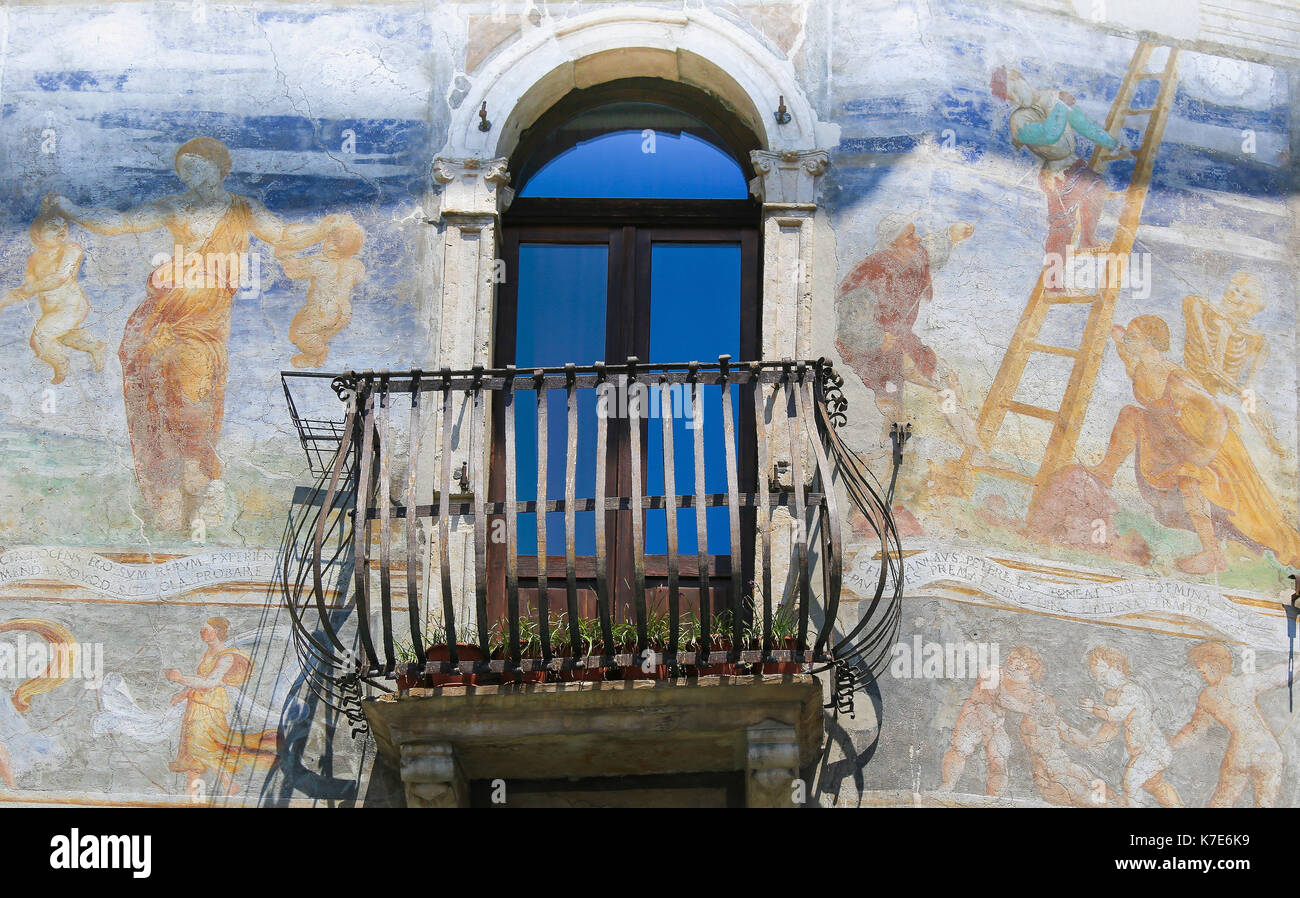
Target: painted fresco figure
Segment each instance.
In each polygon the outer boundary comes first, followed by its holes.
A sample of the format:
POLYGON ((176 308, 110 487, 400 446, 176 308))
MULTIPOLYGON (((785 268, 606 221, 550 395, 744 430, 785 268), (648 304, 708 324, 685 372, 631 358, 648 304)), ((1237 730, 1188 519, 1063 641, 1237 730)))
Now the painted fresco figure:
POLYGON ((68 240, 68 220, 56 214, 41 213, 30 226, 29 233, 34 249, 27 259, 25 280, 22 285, 11 290, 0 303, 0 309, 35 296, 42 312, 29 339, 34 355, 54 369, 50 383, 57 384, 65 380, 72 368, 67 349, 74 349, 89 354, 95 371, 103 370, 105 344, 81 327, 90 310, 90 302, 77 281, 84 254, 81 246, 68 240))
POLYGON ((306 302, 293 318, 289 330, 290 340, 301 350, 290 359, 297 368, 319 367, 326 361, 330 340, 348 324, 352 315, 351 294, 365 275, 365 266, 355 257, 364 243, 365 233, 350 215, 329 215, 316 225, 299 225, 286 228, 283 241, 276 249, 276 257, 287 276, 296 280, 308 279, 309 287, 306 302), (298 252, 318 242, 321 246, 316 254, 300 256, 298 252))
POLYGON ((1287 451, 1279 441, 1267 406, 1250 389, 1250 380, 1262 368, 1268 350, 1265 334, 1249 325, 1249 320, 1265 308, 1262 284, 1255 276, 1239 271, 1231 279, 1219 306, 1198 295, 1188 295, 1183 302, 1185 333, 1183 364, 1212 396, 1229 396, 1239 399, 1251 422, 1275 456, 1284 457, 1287 451))
POLYGON ((172 703, 187 702, 176 759, 169 764, 169 770, 187 775, 187 794, 196 795, 205 774, 215 772, 221 791, 233 795, 240 790, 232 778, 243 769, 268 770, 278 758, 279 738, 277 730, 238 734, 230 726, 231 699, 227 689, 243 687, 251 677, 254 661, 245 651, 224 645, 229 633, 229 621, 224 618, 211 618, 199 631, 207 648, 193 677, 174 669, 165 670, 166 679, 185 687, 171 699, 172 703))
POLYGON ((944 415, 963 447, 970 451, 980 464, 993 465, 982 447, 956 375, 913 331, 923 304, 933 298, 932 273, 945 266, 955 245, 969 238, 975 229, 966 222, 955 223, 945 231, 919 236, 910 215, 895 213, 885 216, 878 226, 875 250, 860 262, 840 284, 837 301, 837 349, 847 365, 855 371, 874 395, 874 401, 884 417, 884 440, 888 444, 891 424, 904 420, 903 387, 908 382, 938 394, 951 389, 950 402, 944 402, 944 415))
POLYGON ((1119 413, 1103 460, 1087 470, 1109 487, 1120 465, 1132 454, 1138 487, 1163 526, 1194 531, 1201 543, 1201 551, 1178 560, 1177 566, 1186 573, 1204 574, 1225 569, 1227 564, 1219 543, 1220 536, 1238 541, 1258 550, 1270 549, 1281 566, 1300 566, 1300 536, 1257 471, 1235 429, 1235 417, 1214 398, 1189 371, 1164 357, 1169 347, 1169 328, 1159 316, 1145 315, 1133 319, 1127 327, 1115 326, 1111 332, 1139 404, 1125 406, 1119 413))
POLYGON ((0 633, 27 632, 37 635, 48 643, 48 663, 40 673, 20 683, 10 695, 0 686, 0 782, 11 789, 16 788, 16 776, 37 764, 49 764, 61 759, 63 751, 54 740, 28 725, 22 717, 31 709, 34 696, 51 692, 67 681, 71 673, 76 651, 76 641, 70 632, 61 625, 45 619, 24 618, 0 622, 0 633))
POLYGON ((1219 642, 1204 642, 1190 647, 1188 655, 1207 685, 1200 693, 1192 719, 1172 740, 1173 749, 1181 749, 1217 722, 1228 731, 1229 741, 1219 769, 1219 781, 1209 803, 1210 807, 1233 807, 1248 785, 1253 787, 1255 806, 1275 807, 1280 790, 1284 759, 1281 746, 1258 707, 1258 697, 1265 691, 1286 686, 1290 681, 1289 664, 1283 663, 1263 672, 1232 674, 1233 660, 1230 650, 1219 642))
MULTIPOLYGON (((216 448, 223 416, 233 298, 240 285, 239 264, 229 265, 216 280, 205 275, 197 287, 169 260, 147 279, 145 300, 128 319, 120 349, 126 414, 138 483, 160 530, 185 529, 223 469, 216 448)), ((189 189, 184 194, 169 196, 124 212, 83 209, 63 196, 47 197, 46 210, 66 217, 99 234, 118 235, 166 228, 187 257, 196 252, 202 258, 244 259, 252 235, 274 245, 281 241, 284 229, 280 220, 254 199, 231 194, 222 185, 232 165, 228 149, 214 138, 198 137, 179 147, 174 158, 176 172, 189 189)))
POLYGON ((1060 719, 1058 702, 1051 696, 1041 692, 1035 695, 1032 710, 1021 717, 1019 733, 1031 761, 1031 777, 1036 789, 1045 800, 1053 804, 1078 807, 1103 807, 1116 805, 1116 796, 1094 773, 1071 758, 1064 748, 1064 742, 1080 747, 1087 747, 1087 738, 1060 719))
MULTIPOLYGON (((1047 199, 1048 230, 1045 246, 1047 260, 1064 258, 1073 238, 1076 225, 1079 231, 1078 247, 1085 250, 1099 246, 1095 231, 1107 192, 1105 178, 1092 170, 1076 152, 1076 135, 1111 150, 1119 145, 1117 140, 1075 106, 1075 98, 1063 90, 1033 88, 1019 71, 1000 67, 992 73, 991 90, 996 99, 1009 102, 1015 107, 1010 117, 1011 141, 1016 148, 1026 147, 1042 161, 1038 181, 1047 199)), ((1047 289, 1059 293, 1064 287, 1059 283, 1049 283, 1047 289)))
POLYGON ((1043 799, 1053 804, 1082 807, 1115 806, 1118 797, 1091 771, 1071 758, 1065 749, 1065 743, 1082 748, 1091 748, 1090 739, 1060 718, 1058 702, 1040 685, 1046 667, 1039 653, 1028 646, 1017 646, 1008 656, 1003 675, 1007 696, 1023 709, 1018 729, 1021 740, 1030 757, 1032 782, 1043 799))
POLYGON ((1146 690, 1131 679, 1128 661, 1123 654, 1110 647, 1100 646, 1090 650, 1086 657, 1088 668, 1093 677, 1105 691, 1104 704, 1085 697, 1080 699, 1080 707, 1102 720, 1102 725, 1090 741, 1092 748, 1106 745, 1119 735, 1122 728, 1130 760, 1123 775, 1123 804, 1132 805, 1139 790, 1146 789, 1163 807, 1182 807, 1182 802, 1176 790, 1163 779, 1163 771, 1172 763, 1173 755, 1169 742, 1154 720, 1154 701, 1146 690))
MULTIPOLYGON (((980 749, 984 750, 986 765, 986 795, 999 797, 1006 791, 1008 761, 1011 749, 1011 740, 1005 725, 1005 711, 1009 709, 1023 713, 1029 708, 1002 689, 1001 669, 995 668, 981 676, 958 712, 951 743, 941 762, 941 791, 951 792, 956 790, 967 761, 980 749)), ((1008 661, 1022 657, 1014 654, 1008 661)))

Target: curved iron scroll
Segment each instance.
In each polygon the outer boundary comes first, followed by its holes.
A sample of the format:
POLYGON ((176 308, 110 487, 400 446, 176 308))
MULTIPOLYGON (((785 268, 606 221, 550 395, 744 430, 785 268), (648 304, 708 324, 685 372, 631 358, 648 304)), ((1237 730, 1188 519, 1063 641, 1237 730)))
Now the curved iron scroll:
MULTIPOLYGON (((716 363, 646 364, 630 358, 625 365, 356 373, 325 375, 284 372, 289 377, 327 377, 346 410, 344 420, 329 428, 339 439, 296 530, 310 534, 309 546, 291 545, 283 560, 285 599, 293 614, 299 652, 317 693, 356 722, 360 682, 382 685, 396 677, 627 665, 611 637, 612 608, 608 576, 598 577, 598 655, 556 658, 547 640, 541 660, 521 657, 517 514, 536 513, 544 546, 546 512, 563 513, 566 546, 564 579, 567 608, 574 611, 574 512, 664 510, 675 522, 678 510, 702 517, 706 507, 728 508, 733 556, 739 553, 741 510, 750 511, 763 601, 746 606, 738 588, 729 590, 733 630, 727 660, 732 664, 788 662, 838 667, 837 683, 854 681, 842 672, 852 665, 877 674, 898 629, 902 585, 901 550, 890 504, 901 455, 896 452, 888 490, 837 432, 848 420, 841 378, 826 359, 735 363, 724 355, 716 363), (645 495, 638 477, 629 496, 608 496, 599 469, 595 484, 574 484, 577 437, 576 391, 607 386, 620 377, 643 393, 682 390, 698 411, 702 386, 720 387, 727 493, 709 494, 704 491, 702 428, 691 435, 697 461, 694 492, 677 493, 671 432, 664 433, 665 494, 645 495), (492 436, 489 398, 502 392, 507 465, 513 470, 517 391, 534 391, 542 427, 545 421, 543 395, 552 389, 565 398, 566 453, 557 464, 568 475, 562 497, 519 500, 509 487, 503 501, 489 501, 486 472, 492 436), (506 520, 508 636, 504 659, 466 662, 457 656, 456 606, 478 612, 468 629, 486 649, 486 550, 489 518, 506 520), (864 614, 846 634, 838 631, 844 547, 841 494, 864 515, 879 542, 879 575, 864 614), (784 506, 794 520, 790 563, 794 588, 784 601, 797 612, 798 631, 793 650, 773 645, 773 514, 784 506), (755 483, 741 483, 737 473, 737 415, 729 385, 752 397, 760 475, 755 483), (474 594, 453 601, 448 539, 452 519, 473 524, 474 594), (451 643, 448 662, 411 662, 395 653, 405 643, 418 659, 433 632, 451 643), (416 464, 425 432, 432 434, 436 459, 430 485, 418 486, 416 464), (405 489, 389 484, 399 453, 406 455, 405 489), (402 397, 411 401, 406 441, 398 435, 402 397), (740 630, 743 615, 753 615, 755 635, 752 647, 740 630), (318 622, 308 626, 302 611, 310 594, 318 622), (378 573, 379 608, 371 608, 372 573, 378 573), (774 462, 788 458, 785 478, 773 473, 774 462), (395 612, 404 585, 405 623, 395 612), (391 576, 404 553, 405 577, 391 576), (820 588, 814 592, 809 576, 820 570, 820 588)), ((674 543, 667 562, 672 611, 665 651, 654 659, 678 673, 682 665, 709 663, 710 628, 705 617, 698 652, 679 652, 678 554, 674 543)), ((648 648, 643 545, 636 545, 632 610, 638 650, 648 648)), ((631 452, 640 451, 640 427, 649 413, 630 401, 626 420, 599 418, 596 437, 602 444, 627 427, 631 452)), ((543 601, 560 588, 546 583, 543 565, 537 588, 543 601)), ((700 581, 710 576, 708 555, 699 561, 700 581)), ((548 606, 538 611, 549 624, 548 606)))
POLYGON ((896 436, 888 489, 883 488, 863 458, 841 439, 838 430, 846 421, 847 402, 841 392, 842 380, 825 360, 819 360, 822 374, 818 381, 823 391, 818 401, 818 413, 829 456, 852 503, 869 523, 879 543, 879 569, 873 593, 857 624, 836 643, 833 652, 838 666, 861 665, 874 677, 878 676, 897 636, 904 584, 901 543, 892 511, 892 498, 902 458, 900 438, 896 436))

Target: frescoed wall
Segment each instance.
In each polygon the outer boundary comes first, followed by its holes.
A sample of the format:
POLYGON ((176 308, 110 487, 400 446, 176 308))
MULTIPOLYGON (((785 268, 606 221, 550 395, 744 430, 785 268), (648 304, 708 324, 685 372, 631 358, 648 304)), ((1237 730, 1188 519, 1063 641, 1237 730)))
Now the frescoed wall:
POLYGON ((377 8, 360 20, 343 11, 261 13, 196 6, 195 11, 114 4, 61 10, 41 7, 8 11, 4 79, 6 192, 3 262, 5 293, 0 319, 7 341, 3 423, 10 452, 36 454, 5 482, 7 544, 65 542, 71 526, 82 544, 122 547, 188 540, 193 520, 203 520, 207 545, 265 545, 282 527, 275 487, 291 492, 296 461, 281 450, 287 422, 269 411, 282 369, 317 369, 342 359, 359 367, 411 362, 425 335, 415 269, 423 158, 434 135, 428 109, 436 63, 417 73, 433 29, 414 9, 377 8), (62 34, 57 54, 45 38, 62 34))
MULTIPOLYGON (((1276 57, 1184 41, 1180 49, 1039 2, 708 2, 702 4, 793 70, 821 120, 839 127, 820 186, 812 343, 845 376, 848 442, 886 471, 892 423, 913 423, 895 502, 908 563, 900 640, 888 669, 856 699, 856 716, 831 715, 816 796, 823 804, 1296 804, 1297 739, 1289 671, 1296 620, 1282 603, 1300 560, 1297 520, 1296 67, 1276 57)), ((492 2, 222 5, 199 3, 9 4, 0 15, 0 645, 0 802, 347 803, 366 800, 374 751, 305 687, 273 575, 300 488, 312 480, 285 405, 279 373, 430 366, 440 286, 434 160, 480 66, 521 37, 615 3, 492 2)), ((850 514, 844 620, 851 622, 871 588, 875 561, 867 521, 850 514)))
MULTIPOLYGON (((1213 575, 1234 584, 1274 588, 1297 556, 1294 467, 1294 318, 1288 247, 1288 86, 1286 70, 1180 51, 1165 99, 1156 79, 1139 80, 1126 107, 1156 109, 1149 115, 1128 117, 1121 148, 1102 128, 1134 62, 1145 72, 1164 73, 1169 48, 1156 48, 1138 61, 1139 42, 1098 35, 1091 42, 1074 38, 1065 23, 1043 27, 1060 51, 1055 61, 1025 56, 989 22, 989 41, 943 61, 954 80, 934 95, 935 108, 923 111, 886 99, 862 99, 845 83, 846 135, 834 174, 841 276, 837 294, 838 352, 884 414, 915 417, 927 470, 912 472, 911 513, 930 511, 954 528, 1011 545, 1039 544, 1052 557, 1081 559, 1103 555, 1166 574, 1213 575), (1071 375, 1091 353, 1100 359, 1091 386, 1071 375), (893 128, 905 116, 911 133, 887 138, 852 134, 893 128), (1090 168, 1088 157, 1099 149, 1125 157, 1090 168), (1162 140, 1144 140, 1148 121, 1163 116, 1162 140), (860 214, 882 192, 892 200, 881 214, 860 214), (1152 171, 1145 191, 1133 173, 1142 164, 1152 171), (1037 490, 1013 487, 1038 474, 1037 490), (1108 326, 1088 328, 1093 311, 1108 326)), ((972 24, 953 10, 929 23, 934 34, 972 24)))
POLYGON ((5 678, 0 742, 8 756, 0 800, 96 798, 168 803, 201 797, 243 802, 355 798, 363 750, 341 726, 335 760, 335 725, 304 689, 272 579, 296 487, 312 482, 286 410, 279 372, 411 366, 424 356, 430 322, 417 272, 429 152, 444 124, 429 112, 451 78, 443 23, 414 4, 349 8, 111 4, 10 6, 0 13, 4 207, 0 221, 0 471, 0 623, 38 619, 102 648, 101 681, 87 690, 74 678, 16 708, 22 680, 5 678), (294 790, 295 761, 274 765, 276 729, 298 741, 277 746, 285 760, 306 750, 314 788, 294 790))
MULTIPOLYGON (((850 33, 883 26, 888 36, 866 65, 839 70, 829 92, 844 133, 827 180, 838 255, 834 336, 861 447, 884 457, 890 420, 914 423, 895 508, 908 554, 900 639, 871 717, 822 786, 824 800, 844 803, 1294 804, 1284 772, 1297 763, 1288 662, 1294 647, 1294 616, 1282 606, 1297 559, 1294 173, 1295 72, 1281 67, 1159 46, 1061 19, 1025 17, 1024 10, 944 5, 896 10, 884 23, 867 11, 836 5, 836 23, 850 33), (843 775, 864 752, 873 759, 852 777, 843 775), (953 670, 952 657, 974 649, 967 667, 953 670)), ((852 520, 863 546, 848 581, 869 596, 875 565, 866 520, 852 520)))

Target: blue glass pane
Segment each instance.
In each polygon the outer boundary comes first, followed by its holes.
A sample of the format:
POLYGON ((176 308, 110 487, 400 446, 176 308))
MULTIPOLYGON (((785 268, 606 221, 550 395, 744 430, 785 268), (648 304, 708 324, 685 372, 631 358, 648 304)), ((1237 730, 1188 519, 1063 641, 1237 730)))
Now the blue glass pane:
POLYGON ((732 199, 744 199, 747 195, 747 185, 740 166, 731 156, 710 142, 688 133, 675 133, 645 129, 616 131, 582 141, 550 160, 528 179, 520 195, 524 197, 732 199))
MULTIPOLYGON (((608 248, 606 244, 584 245, 520 244, 519 253, 516 364, 519 368, 595 363, 605 357, 608 268, 608 248)), ((517 490, 519 500, 537 499, 537 392, 520 390, 516 395, 517 490)), ((563 499, 567 444, 567 415, 564 390, 549 390, 547 400, 547 499, 563 499)), ((594 390, 579 390, 577 395, 578 421, 577 498, 594 497, 596 399, 594 390)), ((576 554, 594 555, 594 512, 579 512, 576 517, 576 554)), ((536 515, 520 514, 518 520, 518 548, 521 555, 537 554, 536 515)), ((556 512, 547 514, 547 554, 564 555, 564 514, 556 512)))
MULTIPOLYGON (((739 244, 656 244, 652 247, 650 362, 716 361, 717 355, 727 353, 740 362, 739 350, 741 257, 739 244)), ((694 441, 696 427, 703 427, 706 493, 726 493, 727 489, 720 386, 706 386, 701 389, 701 409, 692 409, 689 395, 674 385, 667 406, 661 399, 650 403, 652 412, 673 414, 673 431, 675 490, 680 496, 694 493, 694 441)), ((656 416, 648 427, 647 493, 658 494, 664 489, 662 423, 656 416)), ((709 554, 730 555, 728 508, 720 507, 706 510, 709 554)), ((666 517, 664 511, 647 511, 646 553, 666 553, 666 517)), ((678 510, 678 551, 686 556, 697 552, 695 509, 678 510)), ((733 412, 739 425, 739 390, 731 387, 733 412)))

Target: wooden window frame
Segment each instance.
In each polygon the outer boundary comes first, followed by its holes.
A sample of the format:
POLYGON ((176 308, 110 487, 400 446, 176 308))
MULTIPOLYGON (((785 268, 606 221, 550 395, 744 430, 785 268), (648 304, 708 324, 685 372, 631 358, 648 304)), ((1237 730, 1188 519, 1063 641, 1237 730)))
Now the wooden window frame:
MULTIPOLYGON (((605 361, 615 366, 632 354, 643 360, 649 356, 651 254, 654 243, 698 244, 721 243, 740 245, 740 360, 758 359, 761 350, 760 265, 760 207, 756 202, 727 200, 558 200, 537 198, 517 200, 503 222, 502 254, 508 276, 498 289, 493 349, 495 366, 514 364, 519 284, 509 273, 517 272, 520 243, 604 244, 609 247, 605 361)), ((611 603, 617 620, 631 614, 630 574, 634 558, 629 512, 607 512, 611 603)), ((754 570, 753 509, 744 509, 741 520, 742 557, 739 571, 733 571, 730 553, 711 557, 713 608, 719 608, 723 589, 736 588, 743 597, 754 570)), ((744 386, 737 411, 738 475, 744 491, 755 488, 756 456, 752 396, 744 386)), ((607 460, 607 495, 629 496, 631 485, 625 429, 611 428, 607 460)), ((503 396, 494 395, 490 500, 503 501, 505 488, 503 396)), ((505 616, 505 546, 489 542, 488 587, 490 621, 505 616)), ((584 616, 595 616, 595 556, 578 556, 579 591, 588 590, 580 604, 584 616)), ((680 578, 685 600, 699 571, 694 554, 680 556, 680 578)), ((520 593, 531 590, 538 569, 535 556, 519 556, 520 593)), ((646 556, 647 589, 666 579, 666 556, 646 556)), ((563 588, 564 557, 547 556, 552 591, 563 588)), ((646 446, 650 421, 642 418, 642 446, 646 446)), ((649 457, 641 458, 643 485, 649 457)))

